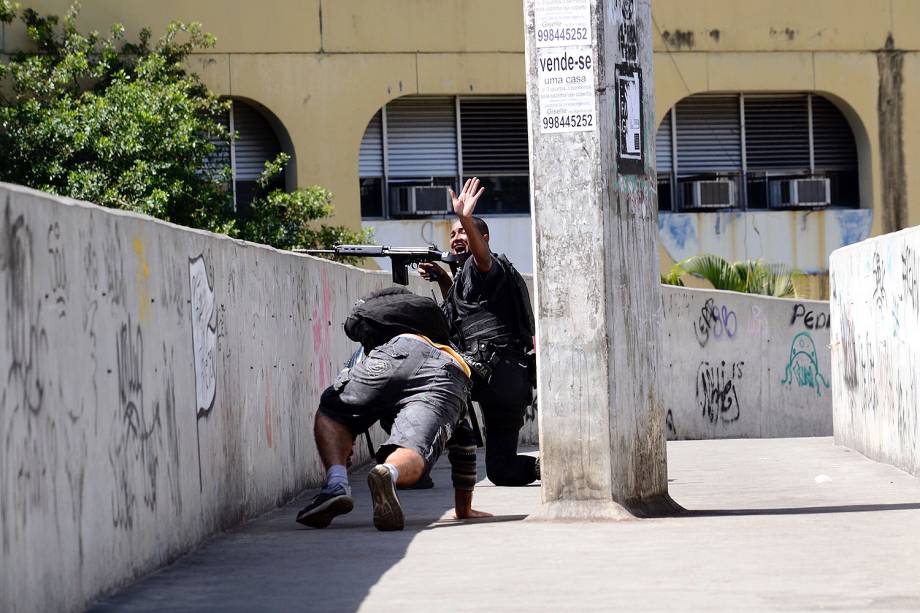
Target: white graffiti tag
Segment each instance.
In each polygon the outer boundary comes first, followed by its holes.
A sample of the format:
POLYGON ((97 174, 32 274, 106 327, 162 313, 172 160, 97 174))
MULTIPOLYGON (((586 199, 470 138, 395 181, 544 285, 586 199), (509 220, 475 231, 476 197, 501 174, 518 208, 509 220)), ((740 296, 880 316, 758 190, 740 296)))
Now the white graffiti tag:
POLYGON ((197 401, 196 410, 198 418, 207 414, 213 406, 216 395, 216 368, 215 364, 216 348, 216 323, 212 321, 215 317, 214 292, 209 282, 203 255, 189 260, 191 303, 192 333, 197 401))

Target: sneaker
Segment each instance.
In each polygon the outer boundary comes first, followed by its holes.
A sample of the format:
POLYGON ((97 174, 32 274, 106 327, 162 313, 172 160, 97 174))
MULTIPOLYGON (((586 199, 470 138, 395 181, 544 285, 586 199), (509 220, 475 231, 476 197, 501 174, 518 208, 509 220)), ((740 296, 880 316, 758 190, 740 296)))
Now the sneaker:
POLYGON ((385 531, 403 530, 404 526, 404 515, 389 471, 384 465, 377 465, 368 473, 368 483, 374 507, 373 518, 374 525, 378 530, 385 531))
POLYGON ((432 479, 429 473, 426 473, 415 483, 409 486, 400 486, 398 485, 395 487, 399 490, 421 490, 430 489, 434 488, 434 484, 432 479))
POLYGON ((297 522, 313 528, 324 528, 328 526, 334 517, 348 513, 353 510, 354 502, 346 488, 340 485, 329 491, 322 491, 313 498, 312 502, 301 510, 296 517, 297 522))

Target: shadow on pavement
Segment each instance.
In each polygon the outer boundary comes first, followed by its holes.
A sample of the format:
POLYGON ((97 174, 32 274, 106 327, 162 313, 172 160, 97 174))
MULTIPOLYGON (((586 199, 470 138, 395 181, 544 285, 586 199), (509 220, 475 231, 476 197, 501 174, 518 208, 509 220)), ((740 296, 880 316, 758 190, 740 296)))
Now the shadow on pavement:
POLYGON ((748 509, 688 510, 680 516, 699 517, 747 516, 792 515, 825 514, 830 513, 855 513, 889 511, 908 510, 920 509, 920 503, 894 503, 890 504, 872 504, 802 507, 748 509))
MULTIPOLYGON (((453 519, 453 494, 448 463, 442 462, 433 470, 435 489, 401 491, 399 495, 406 514, 406 529, 399 532, 379 532, 372 526, 372 509, 366 483, 366 468, 351 475, 355 508, 350 514, 338 517, 329 528, 321 530, 306 528, 294 523, 297 510, 306 504, 316 491, 307 492, 291 503, 243 526, 220 536, 171 565, 136 583, 109 599, 95 605, 94 611, 262 611, 270 610, 356 611, 379 580, 389 569, 403 559, 411 542, 423 531, 472 523, 520 521, 525 515, 506 515, 462 522, 453 519)), ((449 564, 450 551, 444 551, 444 557, 430 560, 432 567, 449 564)), ((406 585, 407 596, 411 594, 412 586, 406 585)))

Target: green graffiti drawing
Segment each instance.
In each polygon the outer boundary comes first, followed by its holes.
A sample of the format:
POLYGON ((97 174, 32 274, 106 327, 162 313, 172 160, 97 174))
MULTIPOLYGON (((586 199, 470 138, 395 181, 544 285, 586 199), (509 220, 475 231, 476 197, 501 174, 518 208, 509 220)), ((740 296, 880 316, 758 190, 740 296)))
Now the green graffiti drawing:
POLYGON ((781 383, 790 386, 794 380, 799 387, 808 387, 813 388, 818 396, 822 396, 822 387, 827 390, 830 386, 820 372, 817 357, 816 346, 809 332, 801 332, 794 337, 791 346, 789 360, 785 369, 785 376, 781 383))

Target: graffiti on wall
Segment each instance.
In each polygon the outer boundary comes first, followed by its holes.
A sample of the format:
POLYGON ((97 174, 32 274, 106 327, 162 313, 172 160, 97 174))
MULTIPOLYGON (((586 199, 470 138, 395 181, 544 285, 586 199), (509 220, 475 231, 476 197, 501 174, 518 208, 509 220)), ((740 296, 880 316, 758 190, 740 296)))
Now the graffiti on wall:
POLYGON ((708 419, 710 423, 731 423, 739 419, 741 412, 741 408, 737 391, 737 384, 742 378, 744 361, 711 363, 707 361, 702 361, 698 368, 696 379, 696 401, 701 410, 702 416, 708 419))
POLYGON ((189 260, 189 271, 191 302, 192 336, 196 391, 196 415, 201 417, 209 413, 213 406, 216 396, 216 344, 217 338, 215 316, 215 295, 208 277, 204 256, 200 255, 189 260))
POLYGON ((737 317, 734 311, 723 305, 716 305, 713 298, 709 298, 700 309, 700 314, 697 320, 693 322, 693 330, 700 347, 706 347, 711 338, 733 338, 737 330, 737 317))
POLYGON ((803 303, 798 303, 793 306, 790 322, 790 326, 800 325, 809 330, 822 329, 830 329, 830 318, 829 314, 823 311, 818 311, 817 314, 814 310, 806 308, 803 303))
POLYGON ((160 426, 159 409, 149 416, 144 401, 143 377, 144 373, 144 347, 142 330, 139 325, 133 325, 130 318, 121 327, 116 339, 118 394, 118 419, 109 453, 109 460, 115 479, 115 488, 112 499, 113 524, 117 527, 132 530, 137 514, 137 506, 141 501, 151 512, 156 506, 156 481, 159 462, 152 437, 160 426))
POLYGON ((7 383, 22 394, 16 403, 36 415, 40 411, 45 391, 45 383, 42 374, 43 361, 48 351, 47 332, 41 324, 42 302, 31 302, 34 295, 33 281, 34 277, 33 262, 33 236, 22 215, 11 221, 8 209, 4 224, 4 267, 8 270, 5 296, 8 306, 6 325, 9 337, 10 366, 7 375, 7 383))
POLYGON ((748 321, 747 333, 751 338, 768 339, 770 335, 770 330, 768 317, 762 308, 756 304, 751 306, 751 315, 748 321))
POLYGON ((918 288, 918 276, 920 276, 920 260, 911 245, 905 244, 901 252, 902 274, 902 299, 910 305, 915 312, 920 311, 920 288, 918 288))
POLYGON ((313 359, 314 369, 314 380, 318 382, 320 390, 331 383, 331 374, 336 372, 332 362, 331 339, 332 314, 334 309, 334 298, 330 282, 325 269, 321 270, 321 285, 315 289, 313 307, 311 315, 311 325, 314 355, 313 359))
POLYGON ((790 350, 790 356, 785 368, 785 375, 781 383, 789 387, 794 381, 798 387, 812 388, 818 396, 822 396, 822 391, 831 387, 820 371, 815 343, 809 332, 800 332, 793 339, 790 350))
POLYGON ((856 344, 855 333, 852 319, 847 315, 841 318, 840 334, 840 338, 844 377, 844 381, 848 389, 853 390, 857 388, 858 384, 858 362, 856 352, 856 344))
POLYGON ((879 311, 883 310, 886 302, 885 275, 885 268, 880 254, 876 252, 873 259, 873 267, 872 271, 874 282, 873 299, 875 303, 876 307, 879 311))

